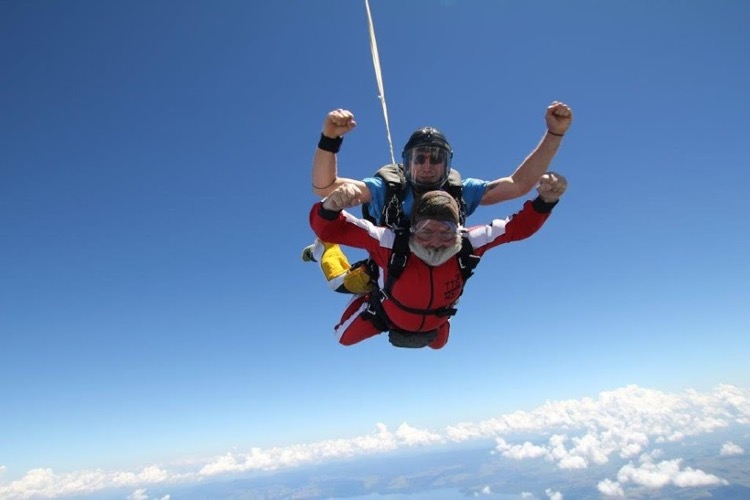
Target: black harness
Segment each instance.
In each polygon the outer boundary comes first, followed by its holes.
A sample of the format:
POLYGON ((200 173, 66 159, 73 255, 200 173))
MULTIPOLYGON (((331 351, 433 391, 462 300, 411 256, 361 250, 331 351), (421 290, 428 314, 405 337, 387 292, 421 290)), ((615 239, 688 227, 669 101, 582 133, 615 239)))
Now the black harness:
MULTIPOLYGON (((410 255, 409 244, 410 233, 408 228, 398 228, 396 233, 384 289, 378 288, 370 293, 368 307, 361 315, 381 331, 389 331, 389 342, 396 347, 419 348, 429 345, 437 337, 437 329, 426 332, 409 332, 396 328, 390 321, 384 310, 382 303, 387 299, 400 309, 409 313, 419 315, 431 315, 441 317, 450 317, 456 314, 455 302, 450 306, 432 309, 420 309, 406 306, 392 296, 391 292, 395 282, 401 275, 407 264, 410 255)), ((480 257, 473 254, 473 248, 467 236, 462 236, 462 248, 455 257, 458 262, 464 284, 474 274, 474 268, 478 265, 480 257)), ((371 260, 371 266, 369 272, 376 282, 379 270, 371 260)))
MULTIPOLYGON (((409 214, 404 214, 403 205, 407 187, 407 183, 403 165, 399 164, 389 164, 380 168, 374 175, 383 179, 386 186, 386 193, 379 220, 375 220, 369 213, 370 203, 363 204, 362 209, 363 218, 379 226, 385 226, 394 229, 409 226, 409 214)), ((442 188, 457 201, 459 208, 459 224, 464 225, 467 213, 462 191, 463 187, 460 173, 456 169, 451 169, 447 182, 442 188)))
MULTIPOLYGON (((401 276, 409 257, 410 217, 402 210, 407 187, 407 183, 403 165, 399 164, 389 164, 380 168, 375 175, 383 180, 386 186, 386 192, 379 220, 375 220, 369 213, 369 203, 365 203, 362 208, 363 218, 377 225, 389 227, 395 231, 395 239, 391 257, 388 267, 387 279, 383 289, 378 288, 370 293, 368 309, 361 314, 381 331, 389 331, 389 340, 393 346, 415 348, 424 347, 434 341, 438 331, 420 332, 407 332, 392 326, 381 304, 386 298, 401 309, 412 314, 450 317, 458 311, 453 307, 445 307, 434 309, 417 309, 406 306, 391 296, 391 291, 396 280, 401 276)), ((463 198, 461 176, 457 170, 451 169, 447 182, 443 187, 457 202, 459 209, 459 224, 464 225, 466 217, 466 204, 463 198)), ((471 276, 480 258, 473 254, 473 249, 467 238, 463 237, 461 250, 457 255, 464 282, 471 276)), ((366 265, 372 282, 377 284, 379 273, 377 265, 370 259, 366 259, 351 266, 366 265)))

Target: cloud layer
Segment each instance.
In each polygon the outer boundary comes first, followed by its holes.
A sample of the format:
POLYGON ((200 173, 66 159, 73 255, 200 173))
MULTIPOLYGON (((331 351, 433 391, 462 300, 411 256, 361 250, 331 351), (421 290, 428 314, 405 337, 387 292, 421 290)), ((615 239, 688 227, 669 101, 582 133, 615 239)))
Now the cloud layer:
MULTIPOLYGON (((679 394, 631 386, 600 393, 597 398, 548 402, 533 411, 521 411, 474 423, 459 423, 437 431, 416 428, 404 422, 393 432, 382 424, 377 424, 374 434, 283 447, 253 448, 244 453, 230 452, 204 461, 194 461, 192 468, 151 465, 135 472, 119 472, 91 470, 60 474, 46 468, 30 470, 19 480, 0 485, 0 498, 52 498, 65 495, 81 495, 112 488, 132 488, 136 497, 148 486, 199 483, 220 475, 239 474, 255 471, 275 471, 333 460, 386 453, 402 449, 493 438, 496 442, 494 453, 511 460, 547 460, 563 471, 584 469, 608 463, 612 457, 628 460, 615 477, 602 479, 597 487, 604 496, 624 496, 629 485, 656 489, 667 486, 685 487, 726 484, 726 480, 703 471, 683 466, 681 459, 660 460, 658 445, 671 443, 732 426, 750 426, 750 400, 747 392, 730 385, 721 385, 706 394, 691 390, 679 394), (544 436, 538 442, 513 440, 519 434, 544 436)), ((731 441, 715 451, 717 456, 743 455, 745 450, 731 441)), ((561 496, 561 492, 549 490, 550 499, 561 496)))

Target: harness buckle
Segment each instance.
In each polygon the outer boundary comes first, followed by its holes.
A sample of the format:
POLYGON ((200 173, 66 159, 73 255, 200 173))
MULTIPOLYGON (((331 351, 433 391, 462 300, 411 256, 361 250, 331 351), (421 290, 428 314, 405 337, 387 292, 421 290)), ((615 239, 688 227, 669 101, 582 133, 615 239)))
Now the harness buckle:
POLYGON ((406 254, 400 254, 396 252, 393 252, 390 260, 389 269, 395 267, 399 269, 403 269, 406 266, 407 256, 406 254))

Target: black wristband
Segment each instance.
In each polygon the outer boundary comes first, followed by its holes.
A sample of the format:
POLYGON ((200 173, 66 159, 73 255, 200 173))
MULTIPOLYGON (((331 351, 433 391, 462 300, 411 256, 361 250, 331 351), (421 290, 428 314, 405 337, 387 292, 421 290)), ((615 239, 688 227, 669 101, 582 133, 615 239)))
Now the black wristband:
POLYGON ((543 214, 551 213, 552 210, 559 201, 559 199, 553 202, 547 202, 543 200, 539 195, 533 200, 532 205, 536 212, 543 214))
POLYGON ((343 137, 339 136, 340 137, 332 138, 328 137, 321 133, 321 136, 318 144, 318 148, 324 151, 330 152, 335 154, 339 152, 341 145, 343 141, 343 137))
POLYGON ((564 135, 565 134, 560 134, 552 132, 549 130, 548 129, 547 133, 554 136, 563 137, 564 135))
POLYGON ((325 208, 322 202, 321 202, 319 207, 318 212, 321 217, 326 220, 334 220, 338 217, 342 210, 330 210, 325 208))

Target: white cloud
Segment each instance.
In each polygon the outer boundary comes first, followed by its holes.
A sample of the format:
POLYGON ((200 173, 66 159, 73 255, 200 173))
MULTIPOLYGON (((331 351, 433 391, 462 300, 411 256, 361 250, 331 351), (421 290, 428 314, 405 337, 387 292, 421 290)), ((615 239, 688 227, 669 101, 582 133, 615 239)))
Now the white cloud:
POLYGON ((149 496, 146 494, 146 490, 147 489, 143 488, 142 489, 138 489, 133 492, 133 493, 126 498, 129 500, 148 500, 149 496))
POLYGON ((723 444, 720 450, 720 455, 723 456, 741 455, 744 454, 744 449, 738 445, 732 442, 728 442, 723 444))
POLYGON ((486 485, 479 491, 474 492, 474 497, 478 497, 481 495, 491 495, 492 493, 490 486, 486 485))
POLYGON ((507 435, 516 432, 542 431, 556 429, 565 431, 545 444, 526 441, 520 445, 498 440, 497 451, 509 458, 519 459, 536 458, 546 449, 546 457, 563 469, 578 469, 607 463, 613 453, 624 459, 635 458, 653 443, 678 442, 690 436, 696 436, 742 422, 750 417, 750 402, 746 393, 733 386, 720 385, 712 393, 699 393, 690 389, 683 394, 669 394, 632 385, 620 389, 600 393, 598 399, 586 398, 575 401, 548 402, 532 412, 519 412, 474 424, 464 423, 446 428, 446 438, 456 441, 495 435, 507 435), (578 429, 583 430, 583 434, 568 436, 578 429))
POLYGON ((7 485, 0 485, 0 498, 8 499, 36 497, 51 498, 97 491, 108 488, 133 487, 139 487, 146 484, 161 484, 185 481, 185 476, 177 473, 170 473, 153 465, 145 468, 138 472, 107 472, 100 470, 87 470, 62 474, 57 474, 48 468, 31 469, 24 477, 7 485))
POLYGON ((579 456, 566 456, 560 460, 558 465, 562 469, 585 469, 589 466, 585 459, 579 456))
POLYGON ((445 442, 445 438, 438 434, 428 431, 414 428, 405 423, 403 423, 397 430, 395 434, 396 437, 399 442, 407 446, 420 446, 433 444, 437 444, 445 442))
POLYGON ((603 495, 607 497, 624 497, 625 495, 624 491, 622 487, 618 482, 612 481, 610 479, 606 479, 599 482, 597 486, 598 491, 603 495))
POLYGON ((286 447, 276 447, 268 449, 252 448, 249 453, 230 452, 205 463, 198 472, 199 476, 209 476, 253 470, 273 470, 292 467, 307 463, 317 463, 327 460, 388 452, 399 448, 438 443, 445 440, 437 434, 428 431, 416 429, 406 424, 402 424, 395 433, 391 433, 384 424, 377 424, 378 431, 374 434, 347 439, 340 439, 307 444, 293 445, 286 447))
POLYGON ((500 452, 503 456, 514 459, 536 458, 547 455, 547 448, 542 446, 536 446, 527 441, 520 445, 508 445, 503 438, 496 438, 497 443, 496 450, 500 452))
POLYGON ((563 500, 563 495, 561 492, 553 490, 549 488, 545 490, 545 494, 547 495, 550 500, 563 500))
MULTIPOLYGON (((496 451, 506 458, 520 460, 544 458, 563 470, 582 469, 605 464, 614 456, 630 460, 642 454, 638 465, 631 462, 619 471, 616 482, 606 480, 599 483, 599 487, 616 495, 625 483, 656 488, 668 484, 684 487, 699 485, 724 484, 724 480, 700 470, 680 467, 680 460, 666 460, 656 463, 657 454, 648 448, 654 443, 675 442, 730 426, 750 424, 750 400, 748 393, 730 385, 720 385, 711 392, 701 393, 692 390, 671 394, 632 385, 599 394, 597 398, 584 398, 579 400, 549 401, 532 411, 519 411, 476 423, 462 422, 438 431, 421 429, 403 422, 393 433, 383 424, 377 424, 375 432, 367 435, 280 447, 253 448, 245 452, 234 451, 206 460, 183 460, 175 468, 151 466, 136 472, 109 472, 96 469, 60 474, 44 468, 31 470, 18 480, 0 485, 0 498, 52 497, 90 493, 110 488, 126 487, 135 489, 136 494, 147 485, 196 482, 211 476, 258 470, 276 470, 352 457, 385 453, 405 448, 489 438, 497 440, 496 451), (514 444, 512 437, 517 434, 548 436, 546 441, 536 442, 528 438, 514 444)), ((725 455, 735 453, 742 448, 727 442, 720 452, 725 455)))
MULTIPOLYGON (((136 490, 131 494, 127 498, 126 496, 127 500, 150 500, 150 496, 146 493, 147 489, 143 488, 136 490)), ((165 495, 156 500, 170 500, 170 495, 165 495)))
POLYGON ((631 482, 637 485, 653 489, 658 489, 670 484, 680 487, 690 487, 728 484, 727 481, 712 474, 708 474, 700 470, 687 467, 681 470, 681 459, 666 460, 656 463, 645 457, 637 467, 631 462, 621 468, 617 475, 617 479, 620 484, 631 482))

